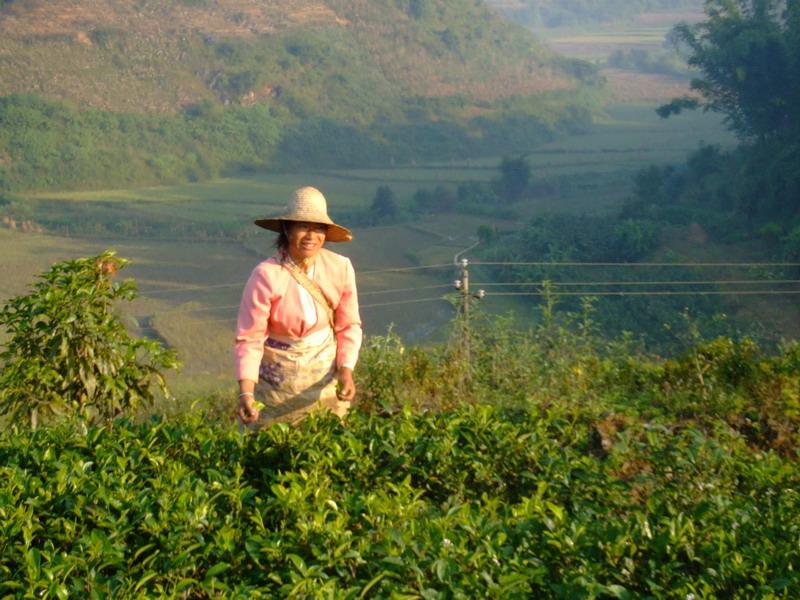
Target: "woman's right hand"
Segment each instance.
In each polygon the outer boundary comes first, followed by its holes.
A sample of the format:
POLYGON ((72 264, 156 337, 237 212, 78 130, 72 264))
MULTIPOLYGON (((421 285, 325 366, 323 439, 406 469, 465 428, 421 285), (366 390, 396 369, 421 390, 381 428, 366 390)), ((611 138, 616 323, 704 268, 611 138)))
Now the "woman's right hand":
POLYGON ((258 420, 260 412, 256 404, 254 395, 247 393, 239 395, 239 409, 238 413, 241 420, 244 424, 249 424, 258 420))

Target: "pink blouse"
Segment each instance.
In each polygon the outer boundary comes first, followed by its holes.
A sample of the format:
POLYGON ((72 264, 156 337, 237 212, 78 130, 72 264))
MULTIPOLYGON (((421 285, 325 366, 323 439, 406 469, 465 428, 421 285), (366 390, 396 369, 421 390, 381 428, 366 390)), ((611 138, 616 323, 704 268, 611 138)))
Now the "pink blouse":
MULTIPOLYGON (((318 317, 313 325, 306 320, 301 301, 299 285, 286 269, 282 267, 276 255, 258 264, 253 270, 243 292, 239 310, 234 354, 238 379, 257 381, 265 341, 270 333, 283 337, 302 338, 328 327, 329 323, 321 307, 317 309, 318 317)), ((361 345, 362 337, 354 270, 349 259, 323 248, 315 258, 312 277, 335 308, 335 333, 337 341, 337 367, 355 367, 361 345)))

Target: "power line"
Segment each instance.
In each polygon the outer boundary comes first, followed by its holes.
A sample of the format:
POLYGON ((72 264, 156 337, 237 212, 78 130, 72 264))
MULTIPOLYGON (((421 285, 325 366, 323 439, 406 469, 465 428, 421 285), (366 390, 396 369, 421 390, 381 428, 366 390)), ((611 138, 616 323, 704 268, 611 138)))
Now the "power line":
MULTIPOLYGON (((552 296, 648 296, 693 295, 789 295, 800 294, 800 290, 729 290, 725 291, 717 290, 695 291, 660 291, 610 291, 588 292, 550 292, 552 296)), ((189 313, 239 308, 240 304, 232 305, 213 306, 196 308, 182 308, 160 311, 153 316, 170 314, 189 313)), ((440 300, 445 300, 442 296, 425 298, 395 301, 360 305, 360 308, 369 308, 426 302, 440 300)), ((546 292, 490 292, 486 296, 543 296, 546 292)), ((445 285, 432 287, 451 287, 445 285)), ((667 284, 671 282, 663 282, 667 284)))
MULTIPOLYGON (((738 291, 662 291, 628 292, 622 291, 614 292, 604 291, 588 294, 581 292, 556 292, 549 295, 556 296, 666 296, 721 295, 800 295, 800 290, 740 290, 738 291)), ((362 305, 358 308, 362 309, 446 300, 442 297, 432 297, 427 298, 362 305)), ((497 296, 544 296, 544 292, 498 292, 486 294, 485 298, 497 296)), ((192 309, 180 311, 167 311, 154 314, 154 318, 169 312, 183 312, 187 313, 204 310, 213 310, 233 307, 209 307, 200 309, 192 309)), ((198 323, 235 322, 237 317, 233 316, 217 319, 207 319, 196 321, 198 323)))
POLYGON ((403 288, 399 288, 367 292, 358 292, 359 299, 361 297, 373 295, 393 293, 435 289, 451 288, 453 284, 442 284, 438 285, 422 286, 403 288))
POLYGON ((471 261, 470 264, 474 266, 556 266, 579 267, 744 267, 800 267, 800 263, 774 262, 751 263, 713 262, 680 263, 666 262, 575 262, 571 261, 561 262, 554 261, 546 262, 495 262, 471 261))
MULTIPOLYGON (((748 285, 769 283, 777 285, 796 284, 800 283, 798 279, 742 279, 734 280, 628 281, 553 282, 554 287, 645 286, 736 285, 748 285)), ((549 292, 554 296, 680 296, 703 295, 789 295, 800 294, 800 290, 773 290, 708 290, 678 291, 674 290, 622 291, 601 290, 593 293, 584 291, 572 292, 549 292)), ((629 266, 633 267, 650 266, 685 266, 689 267, 732 266, 800 266, 799 263, 612 263, 547 262, 477 262, 472 264, 494 266, 515 265, 564 266, 629 266)), ((386 289, 360 293, 361 297, 425 290, 449 288, 449 284, 386 289)), ((192 308, 176 308, 158 312, 154 316, 182 313, 192 313, 240 308, 238 304, 192 308)), ((442 296, 366 304, 360 306, 365 309, 377 307, 411 304, 444 300, 442 296)), ((399 272, 453 267, 449 264, 439 264, 409 267, 402 267, 361 272, 365 274, 399 272)), ((542 280, 528 282, 489 282, 472 285, 487 287, 505 287, 542 286, 542 280)), ((147 292, 151 294, 241 286, 240 283, 188 287, 147 292)), ((496 296, 543 296, 545 292, 493 292, 487 295, 496 296)))
MULTIPOLYGON (((550 296, 569 296, 573 297, 582 296, 683 296, 730 295, 730 296, 771 295, 782 296, 800 295, 800 290, 737 290, 733 291, 602 291, 588 294, 584 292, 552 292, 550 296)), ((446 301, 442 296, 426 298, 360 305, 359 309, 364 309, 438 301, 446 301)), ((166 311, 153 314, 152 318, 167 314, 182 313, 188 313, 211 310, 219 310, 233 308, 238 308, 238 304, 229 306, 209 307, 193 309, 166 311)), ((544 292, 495 292, 489 293, 484 297, 507 296, 522 297, 545 296, 544 292)), ((199 323, 232 322, 236 321, 236 317, 232 315, 228 317, 217 319, 206 319, 195 322, 199 323)))
POLYGON ((400 267, 366 271, 359 271, 358 274, 363 275, 393 272, 402 272, 419 270, 434 269, 448 267, 452 268, 453 266, 450 262, 445 264, 429 265, 409 267, 400 267))
MULTIPOLYGON (((444 297, 431 297, 429 298, 407 300, 361 305, 359 309, 378 307, 417 303, 444 300, 444 297)), ((228 317, 216 319, 205 319, 194 322, 198 323, 233 322, 237 320, 236 316, 232 315, 228 317)), ((207 309, 193 309, 177 312, 194 312, 194 310, 209 310, 227 308, 227 307, 211 307, 207 309)), ((160 312, 151 316, 156 317, 166 314, 166 312, 160 312)))
POLYGON ((439 297, 434 297, 418 299, 398 301, 363 305, 359 307, 360 309, 367 308, 396 305, 417 303, 433 301, 446 300, 441 296, 439 297))
MULTIPOLYGON (((438 289, 451 287, 451 284, 438 284, 440 285, 420 286, 402 288, 398 288, 366 292, 360 292, 358 297, 380 294, 385 294, 398 292, 405 292, 429 289, 438 289)), ((180 288, 174 288, 166 290, 142 291, 149 295, 167 293, 210 289, 232 287, 243 287, 243 284, 238 283, 236 284, 224 284, 204 286, 196 286, 180 288)))
MULTIPOLYGON (((663 281, 615 281, 593 282, 565 282, 549 281, 554 287, 594 286, 631 286, 654 285, 709 285, 760 284, 764 283, 781 284, 799 284, 800 280, 785 280, 760 279, 756 280, 685 280, 663 281)), ((529 282, 497 283, 496 282, 478 283, 472 284, 475 286, 490 287, 505 286, 532 286, 536 285, 541 286, 544 282, 541 280, 529 282)))
MULTIPOLYGON (((513 266, 632 266, 689 266, 693 267, 730 266, 754 267, 759 266, 800 266, 800 263, 685 263, 681 264, 669 263, 597 263, 511 262, 473 262, 472 265, 500 266, 504 265, 513 266)), ((551 282, 557 286, 637 285, 705 285, 750 284, 765 282, 780 284, 800 283, 800 280, 778 280, 763 279, 759 280, 724 280, 702 281, 665 281, 631 282, 614 281, 602 282, 551 282)), ((234 287, 244 287, 243 282, 223 284, 198 285, 166 289, 139 289, 138 291, 149 296, 155 295, 193 291, 234 287)), ((444 285, 421 286, 364 292, 358 295, 363 296, 449 287, 449 283, 444 285)), ((360 275, 370 274, 450 267, 450 264, 419 266, 359 272, 360 275)), ((499 283, 495 282, 477 283, 472 285, 479 285, 483 287, 541 285, 542 281, 499 283)))
POLYGON ((181 313, 188 313, 204 311, 208 311, 228 309, 237 308, 241 305, 237 304, 235 305, 213 306, 208 307, 194 308, 188 309, 184 308, 163 310, 164 311, 159 311, 156 315, 172 314, 181 313))
POLYGON ((214 289, 232 287, 238 287, 243 288, 245 284, 242 282, 237 283, 204 285, 197 285, 164 289, 139 289, 138 291, 144 294, 150 295, 179 292, 199 290, 214 289))
MULTIPOLYGON (((702 295, 729 295, 733 296, 742 295, 800 295, 800 290, 740 290, 722 291, 711 290, 707 291, 604 291, 591 293, 583 292, 554 292, 549 295, 554 296, 679 296, 702 295)), ((542 296, 547 295, 543 292, 499 292, 497 293, 487 293, 485 297, 496 296, 542 296)))
MULTIPOLYGON (((227 318, 210 319, 194 320, 193 323, 198 324, 202 324, 224 322, 234 323, 238 320, 236 316, 225 317, 227 318)), ((157 316, 159 315, 154 315, 157 316)))
MULTIPOLYGON (((237 283, 186 286, 178 288, 162 289, 140 289, 137 291, 148 295, 210 289, 215 289, 231 287, 239 287, 243 288, 245 284, 242 281, 237 283)), ((357 275, 364 275, 384 273, 414 271, 419 270, 436 269, 454 266, 448 263, 444 264, 427 265, 407 267, 397 267, 384 269, 363 271, 358 271, 357 275)), ((402 289, 396 291, 411 291, 414 289, 432 289, 432 287, 425 288, 420 287, 416 288, 402 289)))
MULTIPOLYGON (((244 287, 244 282, 204 285, 194 285, 181 287, 177 288, 163 289, 158 288, 154 289, 139 289, 138 291, 144 294, 156 294, 198 290, 209 289, 214 289, 230 287, 244 287)), ((448 262, 443 264, 425 265, 406 267, 395 267, 383 269, 363 271, 358 271, 357 275, 365 275, 382 273, 399 272, 434 269, 454 266, 448 262)), ((419 290, 424 288, 415 288, 419 290)))
MULTIPOLYGON (((157 316, 169 314, 198 312, 238 308, 240 305, 232 305, 216 306, 184 309, 175 309, 159 311, 152 316, 157 316)), ((443 300, 443 297, 439 296, 438 297, 404 300, 370 304, 364 305, 360 305, 359 308, 370 308, 375 307, 426 302, 430 301, 443 300)), ((438 287, 451 287, 449 286, 435 286, 438 287)))

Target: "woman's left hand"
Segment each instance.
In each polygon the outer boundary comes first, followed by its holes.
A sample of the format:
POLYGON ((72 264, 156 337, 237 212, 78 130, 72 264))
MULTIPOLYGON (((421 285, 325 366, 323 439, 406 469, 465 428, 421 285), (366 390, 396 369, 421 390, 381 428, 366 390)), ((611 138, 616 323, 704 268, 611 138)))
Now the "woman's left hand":
POLYGON ((337 377, 339 384, 337 391, 337 396, 340 401, 350 401, 355 397, 356 391, 356 387, 353 378, 353 370, 347 367, 338 368, 337 377))

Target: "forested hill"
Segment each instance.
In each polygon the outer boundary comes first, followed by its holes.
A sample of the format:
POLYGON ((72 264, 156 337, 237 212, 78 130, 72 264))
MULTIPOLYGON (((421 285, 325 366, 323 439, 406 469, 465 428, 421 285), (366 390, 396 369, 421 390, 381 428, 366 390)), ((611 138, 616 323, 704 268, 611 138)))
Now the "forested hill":
POLYGON ((239 170, 281 166, 372 166, 423 160, 523 152, 558 128, 581 126, 588 119, 597 78, 591 65, 555 56, 524 28, 509 22, 481 2, 470 0, 103 0, 0 0, 0 192, 147 184, 201 179, 239 170))
POLYGON ((517 21, 533 27, 551 27, 571 26, 630 18, 649 12, 674 12, 685 11, 700 12, 703 8, 703 0, 486 0, 489 5, 517 21))
POLYGON ((320 114, 359 122, 404 115, 410 99, 463 96, 466 103, 483 107, 499 99, 574 88, 578 85, 569 64, 558 60, 523 29, 502 21, 481 2, 466 0, 88 0, 77 2, 36 0, 6 0, 0 4, 0 78, 3 94, 34 92, 50 98, 64 98, 104 110, 176 112, 204 101, 238 105, 265 103, 295 115, 320 114))

